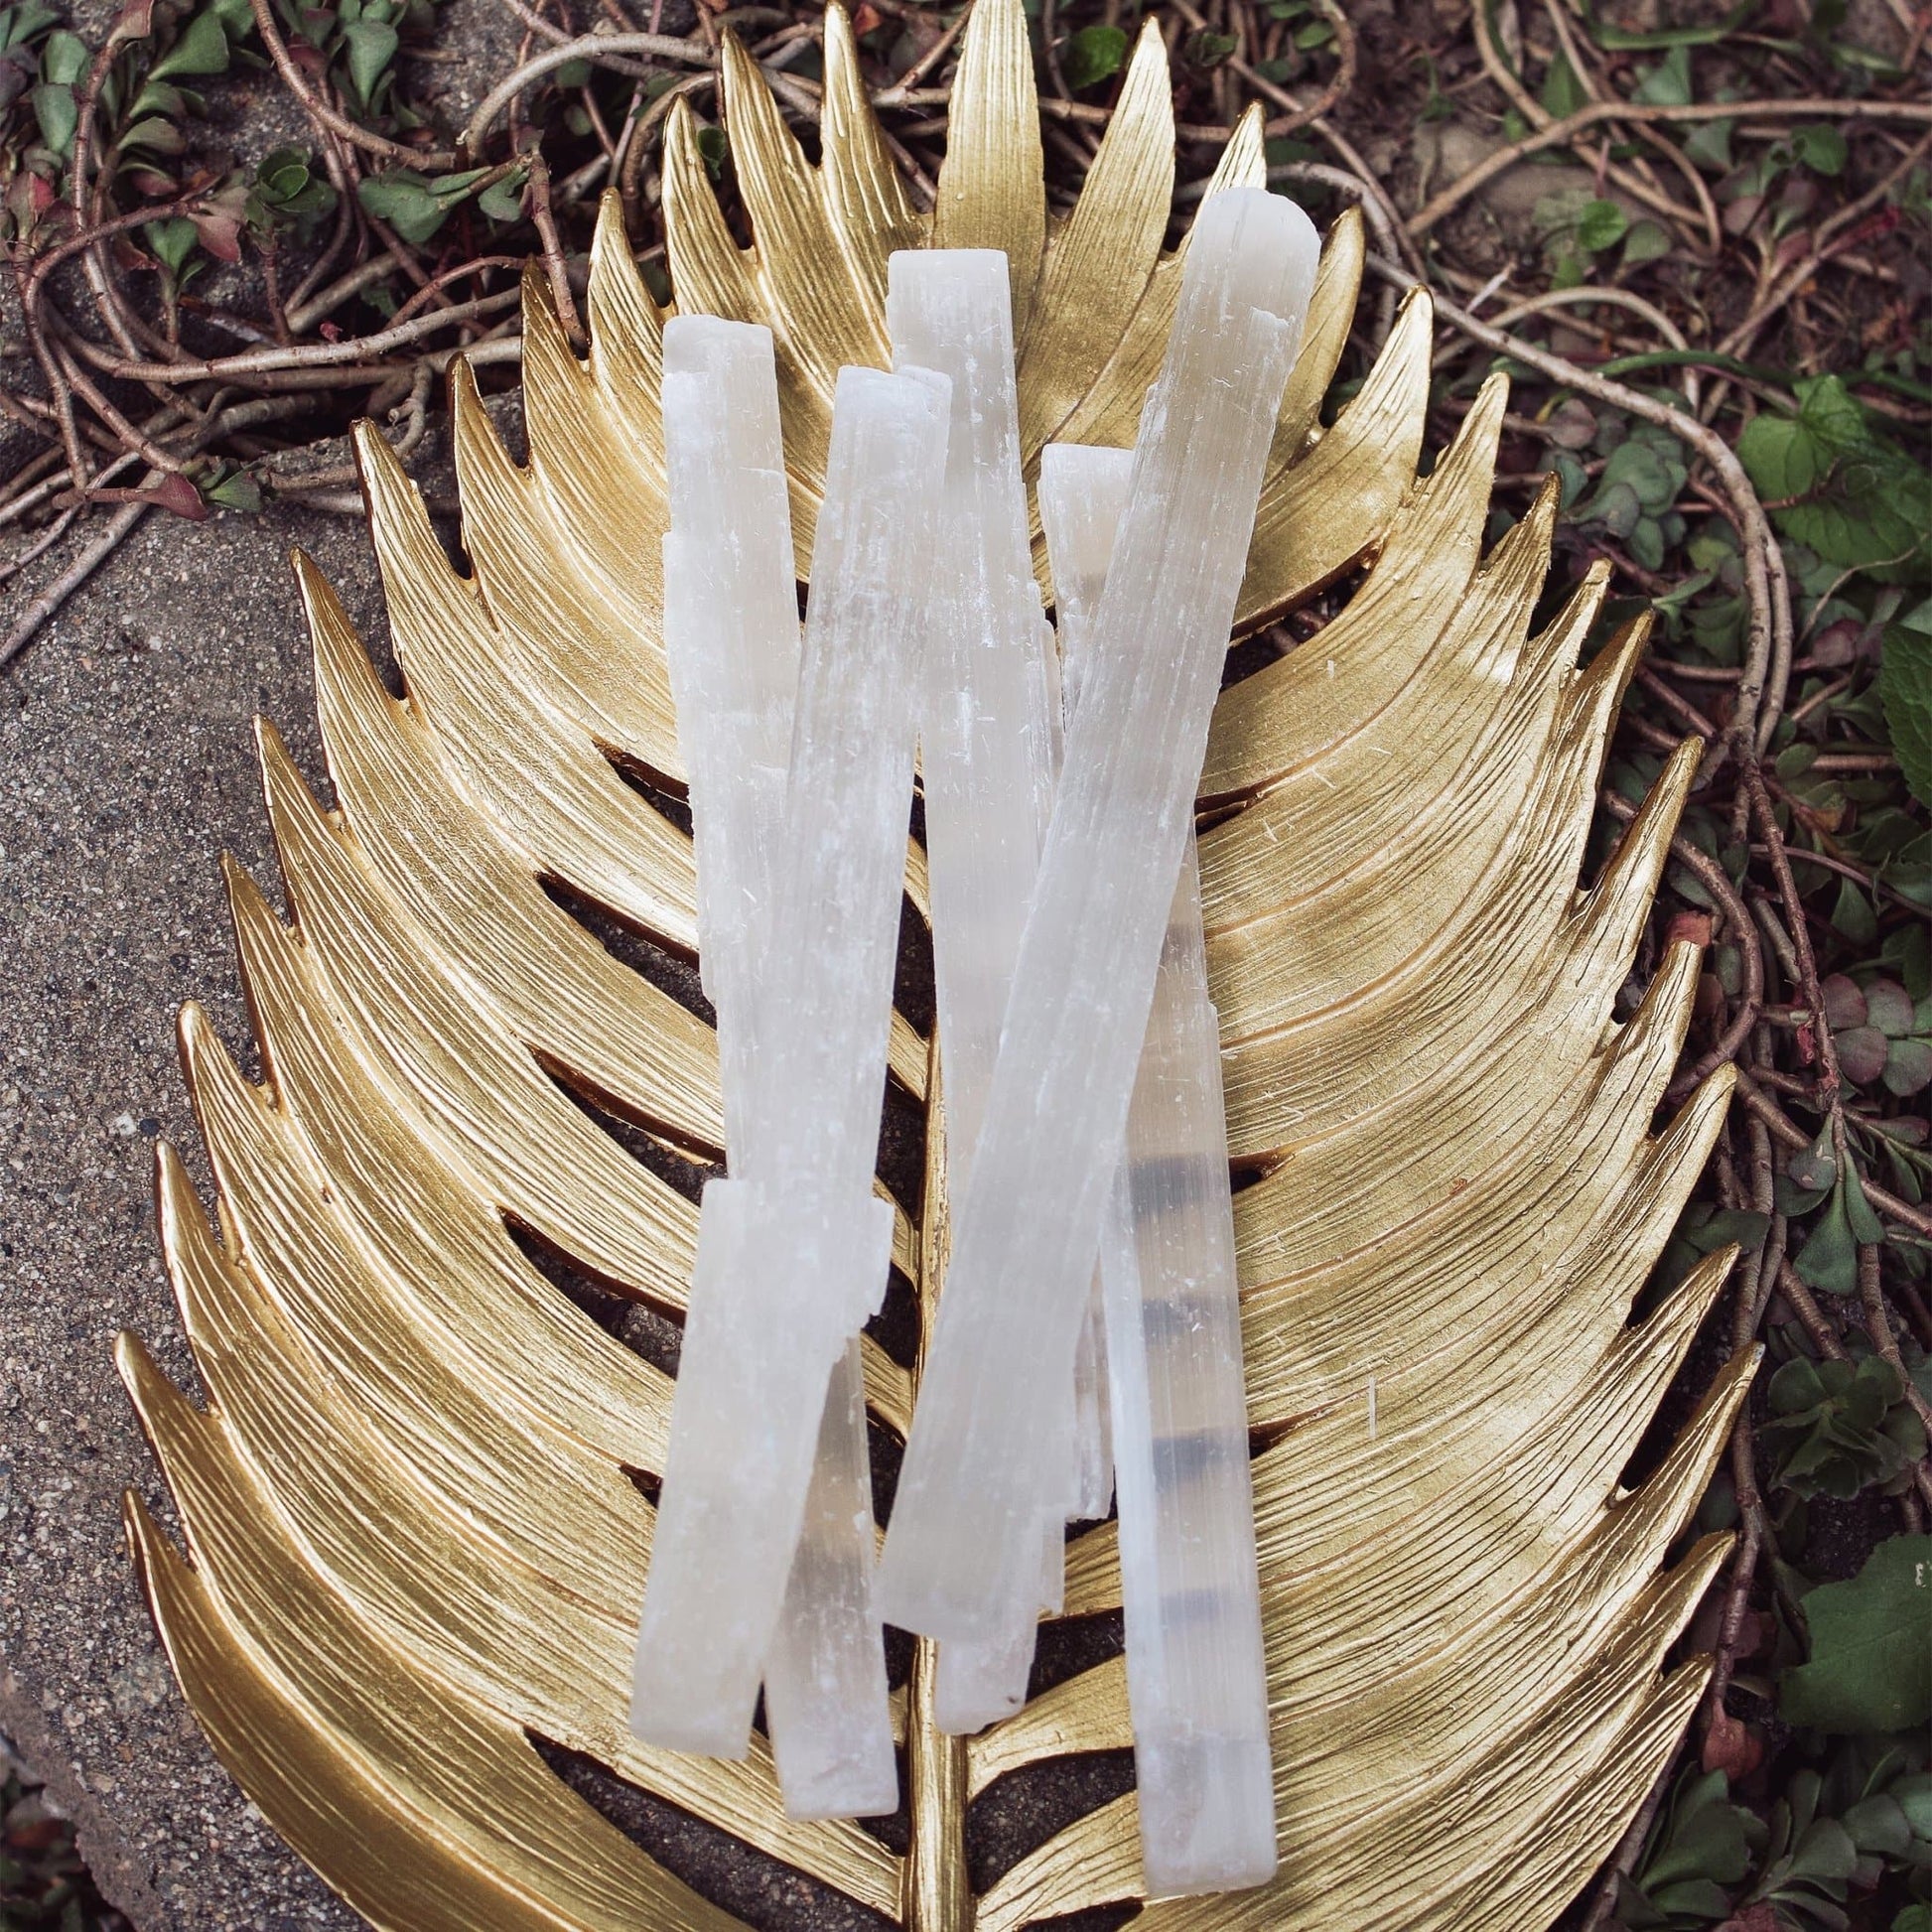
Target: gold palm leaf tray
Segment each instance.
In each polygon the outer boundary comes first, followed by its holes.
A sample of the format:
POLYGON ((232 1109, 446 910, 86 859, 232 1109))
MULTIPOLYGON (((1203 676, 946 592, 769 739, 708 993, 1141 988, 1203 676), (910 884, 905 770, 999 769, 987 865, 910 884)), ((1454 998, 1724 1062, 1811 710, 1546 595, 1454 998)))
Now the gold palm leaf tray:
MULTIPOLYGON (((370 1922, 406 1931, 734 1926, 555 1774, 532 1740, 561 1746, 912 1932, 998 1932, 1141 1895, 1132 1793, 1059 1830, 975 1895, 967 1862, 968 1807, 1009 1773, 1131 1743, 1122 1660, 1081 1671, 970 1740, 936 1732, 923 1645, 900 1699, 909 1818, 903 1855, 854 1823, 787 1821, 762 1742, 742 1765, 648 1750, 626 1732, 627 1673, 673 1385, 565 1298, 525 1254, 532 1240, 614 1291, 675 1315, 689 1284, 696 1206, 597 1125, 602 1110, 700 1164, 722 1145, 714 1036, 699 1017, 614 956, 561 902, 588 902, 673 956, 695 946, 691 843, 662 809, 681 772, 658 623, 665 482, 657 407, 662 324, 607 202, 591 265, 592 354, 576 359, 540 288, 525 284, 526 468, 509 460, 461 366, 454 401, 468 579, 451 567, 412 484, 372 433, 359 446, 405 700, 389 696, 327 582, 299 557, 336 810, 324 810, 267 725, 261 760, 293 924, 229 867, 241 969, 267 1078, 253 1086, 191 1005, 181 1046, 219 1192, 214 1228, 169 1148, 158 1177, 165 1251, 208 1400, 199 1410, 124 1336, 122 1370, 181 1511, 188 1561, 130 1499, 129 1532, 175 1671, 213 1747, 284 1838, 370 1922)), ((1725 1552, 1722 1537, 1677 1546, 1753 1368, 1734 1358, 1640 1487, 1618 1482, 1728 1265, 1713 1256, 1639 1321, 1630 1311, 1720 1126, 1728 1068, 1650 1134, 1689 1018, 1697 954, 1675 944, 1628 1022, 1611 1021, 1696 759, 1682 749, 1591 889, 1578 890, 1600 760, 1643 624, 1577 664, 1606 588, 1600 572, 1531 635, 1551 546, 1552 495, 1482 555, 1504 387, 1495 379, 1421 482, 1431 332, 1427 296, 1410 298, 1364 385, 1325 431, 1317 418, 1357 302, 1363 235, 1349 214, 1329 234, 1304 350, 1283 407, 1239 616, 1251 630, 1365 563, 1355 594, 1311 641, 1224 691, 1206 759, 1201 869, 1233 1153, 1250 1181, 1235 1196, 1283 1863, 1266 1890, 1147 1905, 1139 1927, 1543 1928, 1615 1843, 1695 1710, 1708 1662, 1663 1663, 1725 1552)), ((1064 221, 1047 219, 1031 51, 1020 0, 980 0, 964 43, 935 209, 913 210, 872 118, 845 15, 826 16, 821 162, 808 164, 750 58, 726 44, 724 108, 754 247, 732 238, 681 105, 666 132, 665 210, 673 285, 687 307, 769 324, 776 336, 800 558, 808 555, 837 367, 883 362, 886 260, 905 245, 1003 247, 1013 264, 1024 439, 1128 443, 1173 308, 1173 117, 1163 43, 1145 32, 1082 197, 1064 221)), ((896 1260, 929 1317, 946 1251, 943 1130, 930 1112, 921 1198, 903 1200, 896 1260)), ((1114 1529, 1096 1526, 1068 1548, 1067 1616, 1119 1606, 1114 1529)), ((917 1374, 868 1341, 873 1416, 902 1436, 917 1374)), ((937 1095, 936 1060, 901 1020, 893 1078, 914 1102, 937 1095)), ((1265 180, 1258 119, 1231 141, 1210 189, 1265 180)))

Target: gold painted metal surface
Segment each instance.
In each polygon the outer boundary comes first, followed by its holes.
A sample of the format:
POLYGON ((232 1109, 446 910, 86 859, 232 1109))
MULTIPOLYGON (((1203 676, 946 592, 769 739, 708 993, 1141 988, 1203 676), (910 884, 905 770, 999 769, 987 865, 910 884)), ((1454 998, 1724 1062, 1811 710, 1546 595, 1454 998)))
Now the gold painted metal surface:
MULTIPOLYGON (((251 1086, 194 1006, 181 1017, 183 1058, 219 1193, 212 1227, 171 1150, 159 1163, 163 1244, 209 1400, 199 1412, 125 1339, 120 1363, 187 1526, 187 1562, 131 1504, 133 1546, 178 1676, 216 1750, 290 1843, 372 1923, 389 1929, 729 1926, 551 1774, 528 1739, 561 1743, 916 1932, 996 1932, 1139 1894, 1132 1796, 1076 1821, 974 1897, 964 1846, 971 1799, 1016 1769, 1131 1742, 1121 1662, 1084 1672, 971 1741, 936 1733, 923 1647, 903 1701, 912 1849, 901 1859, 854 1824, 786 1821, 765 1750, 734 1765, 646 1750, 624 1728, 628 1657, 653 1512, 626 1472, 662 1469, 671 1384, 568 1302, 512 1235, 529 1235, 620 1295, 680 1309, 696 1230, 693 1203, 602 1131, 601 1108, 700 1163, 720 1147, 715 1039, 701 1021, 616 958, 544 889, 562 885, 677 957, 694 945, 691 844, 619 766, 662 790, 682 772, 658 627, 664 479, 657 409, 662 327, 608 204, 592 260, 590 359, 574 357, 539 286, 526 286, 527 467, 512 464, 460 368, 455 429, 471 579, 450 567, 413 487, 377 437, 358 443, 406 699, 389 696, 329 586, 299 559, 334 795, 326 813, 269 727, 262 769, 293 923, 229 869, 242 972, 267 1080, 251 1086)), ((1696 955, 1675 947, 1626 1024, 1610 1020, 1695 763, 1680 752, 1599 879, 1578 890, 1598 767, 1643 626, 1578 663, 1606 588, 1597 575, 1536 635, 1553 500, 1482 553, 1504 390, 1490 387, 1421 483, 1431 314, 1418 295, 1337 421, 1316 427, 1359 292, 1363 237, 1352 214, 1330 233, 1303 358, 1285 399, 1240 612, 1248 629, 1367 560, 1353 598, 1313 640, 1223 694, 1206 762, 1202 880, 1234 1155, 1260 1176, 1236 1198, 1283 1860, 1266 1891, 1153 1904, 1136 1923, 1169 1928, 1541 1928, 1616 1840, 1694 1709, 1706 1666, 1660 1667, 1724 1554, 1712 1538, 1664 1572, 1753 1368, 1731 1362, 1654 1475, 1627 1493, 1618 1478, 1726 1271, 1716 1256, 1634 1325, 1629 1310, 1718 1130, 1729 1075, 1714 1074, 1658 1136, 1648 1132, 1688 1023, 1696 955)), ((1172 101, 1159 34, 1145 30, 1081 202, 1048 221, 1027 32, 1019 0, 981 0, 966 37, 935 214, 914 212, 871 119, 844 14, 827 16, 822 164, 808 166, 752 62, 728 45, 725 102, 754 247, 727 231, 682 105, 666 130, 668 252, 681 300, 774 329, 800 556, 808 554, 837 367, 885 359, 884 275, 891 250, 931 241, 1006 248, 1014 265, 1024 439, 1127 442, 1162 351, 1179 271, 1161 251, 1173 176, 1172 101)), ((929 1319, 946 1256, 944 1137, 928 1044, 898 1023, 894 1077, 931 1107, 924 1199, 900 1202, 897 1258, 929 1319)), ((1069 1549, 1067 1613, 1118 1606, 1114 1532, 1097 1528, 1069 1549)), ((867 1344, 872 1410, 902 1434, 917 1377, 867 1344)), ((1223 156, 1216 187, 1264 179, 1257 118, 1223 156)))

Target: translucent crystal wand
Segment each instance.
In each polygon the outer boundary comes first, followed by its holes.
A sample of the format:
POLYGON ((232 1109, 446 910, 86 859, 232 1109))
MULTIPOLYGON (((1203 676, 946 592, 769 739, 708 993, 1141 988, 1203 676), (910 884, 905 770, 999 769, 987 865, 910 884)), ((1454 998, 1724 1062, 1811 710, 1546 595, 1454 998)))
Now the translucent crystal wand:
MULTIPOLYGON (((919 736, 950 1185, 957 1195, 967 1187, 1049 809, 1059 751, 1054 647, 1033 572, 1020 442, 1008 260, 1000 250, 905 250, 891 256, 887 315, 896 361, 945 372, 952 384, 952 415, 942 506, 943 543, 928 562, 931 597, 919 693, 919 736)), ((939 1658, 934 1715, 945 1731, 971 1731, 1015 1710, 1024 1699, 1041 1600, 1018 1605, 1009 1635, 992 1647, 944 1645, 939 1658)), ((1048 1527, 1053 1573, 1047 1593, 1058 1598, 1062 1509, 1048 1527)))
MULTIPOLYGON (((1171 910, 1119 1172, 1100 1247, 1112 1391, 1128 1684, 1134 1730, 1143 1868, 1150 1897, 1259 1885, 1276 1869, 1276 1827, 1218 1023, 1207 985, 1197 854, 1190 835, 1171 910)), ((1072 709, 1087 666, 1092 622, 1129 485, 1128 452, 1057 444, 1043 452, 1039 491, 1072 709)))
POLYGON ((1068 1385, 1131 1097, 1273 426, 1312 283, 1318 248, 1308 218, 1282 198, 1236 189, 1205 203, 1192 234, 1167 361, 1143 417, 1129 493, 1078 704, 1068 727, 1063 773, 1015 973, 1000 1050, 878 1581, 880 1608, 890 1621, 941 1639, 987 1641, 1037 1575, 1039 1500, 1056 1478, 1048 1439, 1068 1385))
POLYGON ((708 1184, 639 1636, 631 1722, 651 1743, 723 1756, 742 1755, 803 1520, 830 1378, 886 1291, 893 1209, 873 1192, 911 780, 912 721, 907 657, 918 630, 923 593, 915 560, 931 552, 947 426, 948 386, 942 377, 846 368, 837 383, 825 497, 818 523, 786 793, 786 833, 774 891, 772 943, 788 977, 783 1017, 760 1029, 753 1074, 754 1173, 708 1184))
MULTIPOLYGON (((704 316, 673 317, 665 327, 662 409, 672 524, 664 540, 664 635, 688 777, 698 869, 699 969, 716 1013, 730 1171, 736 1179, 772 1175, 779 1153, 757 1103, 758 1040, 786 992, 791 962, 777 951, 773 931, 801 647, 772 343, 768 329, 704 316)), ((787 1811, 794 1816, 855 1816, 894 1810, 897 1794, 882 1628, 869 1600, 874 1550, 861 1363, 854 1344, 833 1375, 805 1518, 775 1640, 765 1661, 766 1717, 787 1811)))

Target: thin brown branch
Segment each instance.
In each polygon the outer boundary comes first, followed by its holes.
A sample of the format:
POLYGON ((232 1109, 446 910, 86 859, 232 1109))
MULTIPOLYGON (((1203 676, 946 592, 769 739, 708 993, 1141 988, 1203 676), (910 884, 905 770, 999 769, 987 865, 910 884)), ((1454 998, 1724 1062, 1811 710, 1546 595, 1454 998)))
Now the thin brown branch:
POLYGON ((1700 102, 1677 105, 1657 105, 1616 100, 1595 101, 1496 151, 1435 196, 1406 224, 1411 238, 1420 238, 1480 188, 1527 157, 1552 147, 1572 144, 1578 134, 1608 122, 1639 126, 1691 125, 1721 119, 1814 120, 1819 119, 1893 121, 1918 125, 1932 124, 1932 102, 1807 96, 1794 98, 1700 102))
MULTIPOLYGON (((1743 543, 1744 587, 1749 611, 1744 671, 1739 680, 1729 732, 1716 750, 1721 759, 1734 744, 1748 752, 1766 745, 1782 708, 1791 655, 1792 620, 1782 552, 1751 483, 1733 450, 1716 431, 1683 411, 1621 383, 1596 375, 1562 357, 1485 324, 1438 295, 1436 311, 1452 326, 1494 351, 1517 360, 1578 391, 1667 429, 1695 450, 1716 474, 1743 543)), ((1398 266, 1371 254, 1368 267, 1402 288, 1412 279, 1398 266)))
POLYGON ((346 117, 311 90, 292 55, 274 17, 271 0, 249 0, 257 30, 281 79, 317 129, 378 159, 426 171, 447 170, 459 164, 460 156, 448 151, 408 148, 346 117))

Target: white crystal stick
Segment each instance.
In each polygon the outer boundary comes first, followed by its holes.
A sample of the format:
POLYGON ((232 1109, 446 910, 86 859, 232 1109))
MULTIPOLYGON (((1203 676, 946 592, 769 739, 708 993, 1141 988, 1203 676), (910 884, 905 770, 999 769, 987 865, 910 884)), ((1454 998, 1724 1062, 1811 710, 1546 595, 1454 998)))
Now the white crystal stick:
MULTIPOLYGON (((1128 1121, 1126 1150, 1102 1238, 1130 1705, 1134 1726, 1143 1868, 1150 1897, 1260 1885, 1277 1862, 1268 1699, 1257 1567, 1218 1024, 1208 993, 1197 859, 1190 834, 1171 913, 1128 1121)), ((1077 696, 1096 603, 1128 489, 1129 453, 1057 444, 1043 452, 1039 491, 1069 691, 1077 696)))
MULTIPOLYGON (((1000 250, 912 250, 891 257, 887 316, 896 363, 945 372, 953 386, 942 515, 944 543, 927 562, 931 598, 919 696, 919 740, 951 1187, 957 1196, 968 1182, 1050 804, 1058 748, 1051 638, 1033 574, 1019 429, 1008 259, 1000 250)), ((935 1718, 942 1731, 971 1732, 1023 1703, 1040 1606, 1030 1594, 996 1644, 941 1646, 935 1690, 935 1718)), ((1058 1562, 1041 1588, 1059 1595, 1058 1562)), ((1063 1543, 1056 1518, 1050 1528, 1054 1560, 1063 1543)))
POLYGON ((822 1420, 800 1535, 793 1556, 776 1632, 764 1664, 765 1715, 786 1811, 794 1819, 887 1815, 897 1808, 898 1787, 882 1626, 872 1600, 874 1514, 861 1354, 855 1337, 833 1372, 822 1420))
POLYGON ((1091 663, 1068 731, 1064 768, 1018 962, 1003 1036, 877 1584, 887 1620, 939 1639, 992 1639, 1038 1556, 1039 1499, 1051 1482, 1043 1451, 1070 1377, 1148 1016, 1273 426, 1312 283, 1317 249, 1309 219, 1282 198, 1237 188, 1206 203, 1194 227, 1167 359, 1143 417, 1128 503, 1097 618, 1091 663))
POLYGON ((665 326, 662 407, 671 526, 663 539, 665 646, 688 779, 696 855, 701 980, 716 1010, 728 1150, 734 1174, 753 1173, 759 1116, 752 1103, 760 969, 777 959, 771 929, 799 666, 800 643, 772 344, 765 328, 697 316, 672 318, 665 326))
MULTIPOLYGON (((698 860, 700 970, 717 1015, 730 1170, 736 1178, 770 1174, 775 1149, 753 1096, 758 1040, 782 995, 785 966, 772 930, 800 648, 772 342, 768 329, 706 317, 675 317, 665 327, 662 406, 672 524, 664 540, 666 648, 687 767, 698 860)), ((856 1359, 834 1371, 802 1533, 766 1674, 766 1717, 787 1810, 793 1816, 859 1816, 897 1808, 897 1782, 882 1627, 870 1603, 873 1538, 863 1390, 856 1359)))
POLYGON ((787 993, 759 1039, 752 1084, 759 1156, 769 1146, 769 1171, 708 1184, 636 1656, 631 1725, 647 1742, 723 1756, 743 1756, 761 1669, 770 1650, 801 1526, 832 1372, 885 1294, 893 1209, 872 1192, 887 1052, 912 760, 908 654, 923 619, 919 560, 932 554, 949 386, 941 376, 846 368, 837 380, 825 497, 818 524, 786 793, 786 831, 774 894, 773 943, 787 993))

